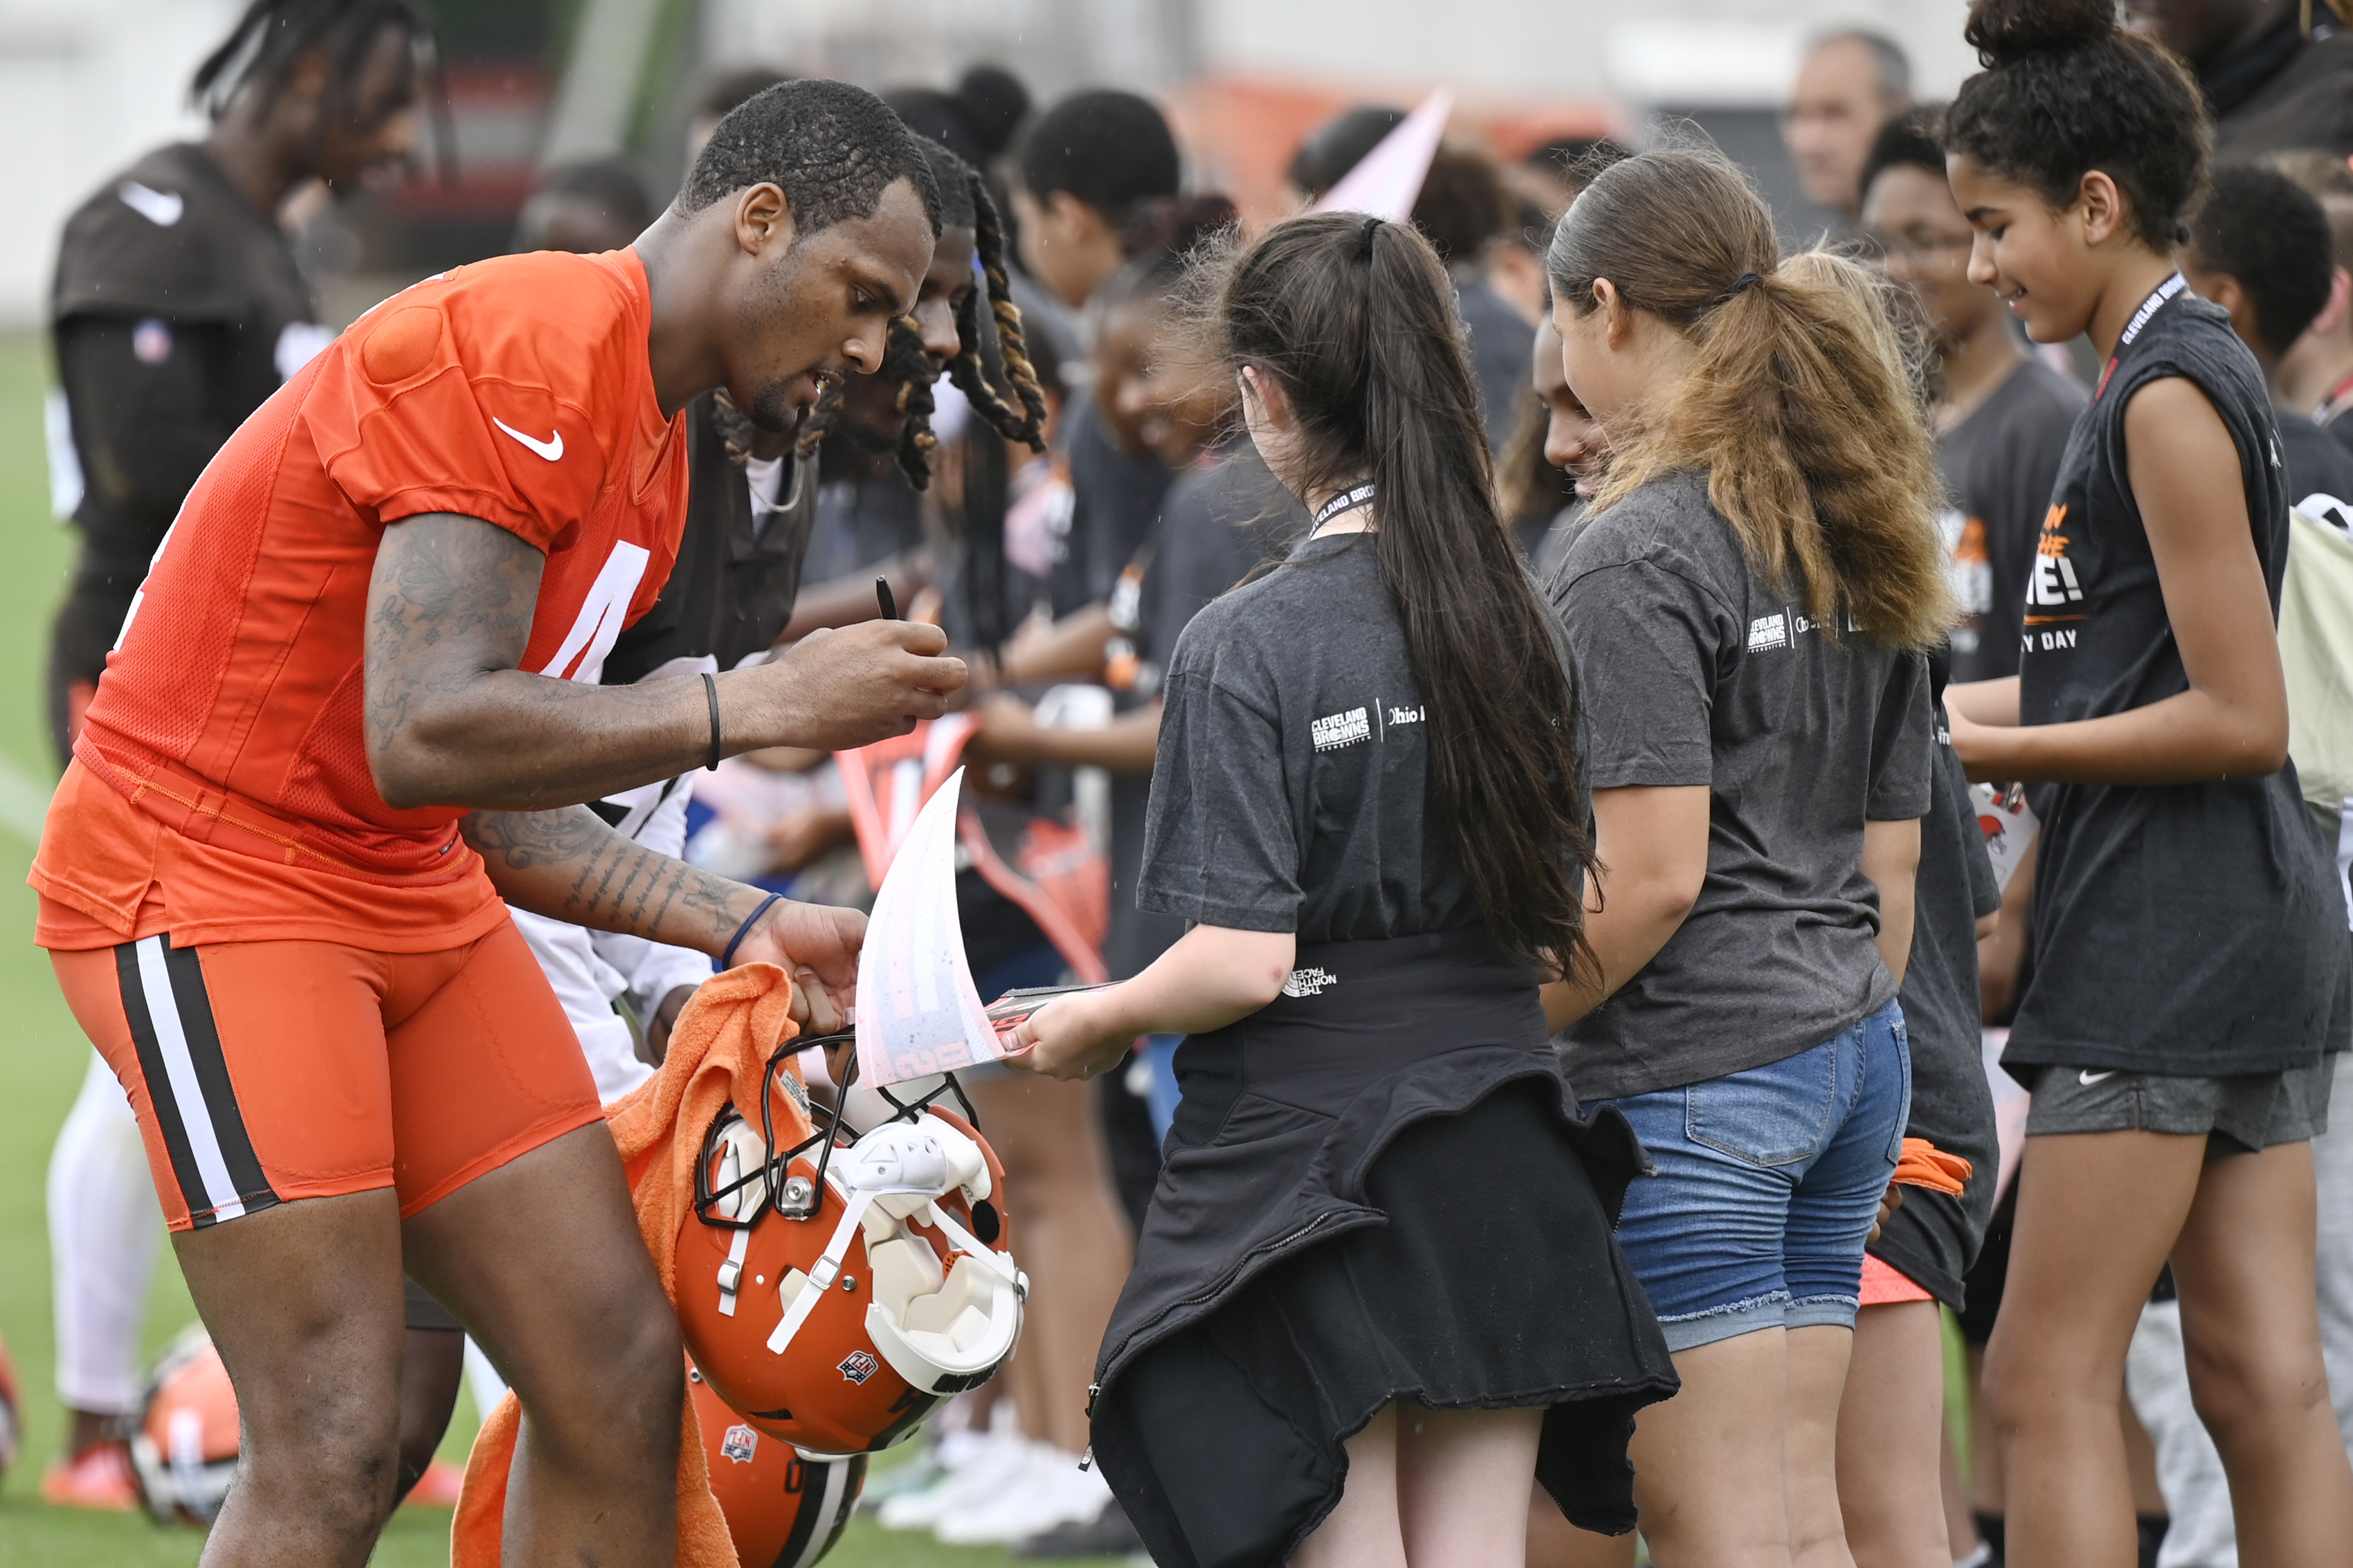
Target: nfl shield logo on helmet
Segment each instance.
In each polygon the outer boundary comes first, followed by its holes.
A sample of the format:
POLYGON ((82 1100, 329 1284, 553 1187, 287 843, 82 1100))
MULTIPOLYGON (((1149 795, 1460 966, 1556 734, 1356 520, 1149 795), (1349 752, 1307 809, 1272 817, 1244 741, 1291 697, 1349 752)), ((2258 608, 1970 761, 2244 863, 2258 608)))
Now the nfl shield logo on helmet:
POLYGON ((723 1436, 722 1454, 724 1458, 736 1463, 748 1464, 754 1458, 758 1441, 758 1433, 747 1425, 739 1424, 729 1426, 723 1436))
POLYGON ((862 1384, 879 1370, 879 1362, 875 1356, 866 1351, 854 1351, 839 1364, 839 1370, 845 1380, 854 1384, 862 1384))

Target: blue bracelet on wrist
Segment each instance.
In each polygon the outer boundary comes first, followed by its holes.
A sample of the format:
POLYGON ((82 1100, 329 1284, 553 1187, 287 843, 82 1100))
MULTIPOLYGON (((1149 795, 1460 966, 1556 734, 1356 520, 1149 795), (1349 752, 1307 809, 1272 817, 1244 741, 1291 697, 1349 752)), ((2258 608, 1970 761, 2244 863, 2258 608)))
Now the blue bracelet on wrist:
POLYGON ((783 899, 783 894, 771 892, 741 924, 726 945, 716 966, 722 971, 732 966, 738 947, 770 907, 783 899))

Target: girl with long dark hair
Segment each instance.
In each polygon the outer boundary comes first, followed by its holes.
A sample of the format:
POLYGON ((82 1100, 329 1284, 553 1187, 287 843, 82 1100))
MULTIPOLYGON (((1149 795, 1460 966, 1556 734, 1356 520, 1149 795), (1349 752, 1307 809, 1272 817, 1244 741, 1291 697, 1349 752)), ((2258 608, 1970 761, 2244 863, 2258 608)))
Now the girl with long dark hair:
POLYGON ((2332 1051, 2343 1048, 2344 907, 2287 756, 2288 712, 2274 631, 2290 530, 2276 432, 2262 372, 2223 310, 2193 296, 2173 259, 2206 173, 2204 104, 2183 65, 2147 38, 2121 30, 2105 0, 1978 0, 1967 33, 1989 68, 1963 85, 1943 128, 1950 184, 1975 232, 1969 276, 1995 289, 2039 342, 2088 336, 2106 364, 2063 458, 2027 592, 2019 676, 1953 689, 1953 742, 1974 778, 2030 781, 2041 822, 2028 981, 2003 1062, 2033 1089, 2004 1304, 1987 1352, 1986 1384, 2002 1451, 2010 1560, 2024 1568, 2131 1563, 2136 1538, 2115 1394, 2141 1305, 2168 1260, 2178 1289, 2191 1390, 2229 1477, 2242 1560, 2265 1564, 2341 1563, 2353 1538, 2353 1476, 2330 1408, 2316 1312, 2314 1133, 2326 1128, 2332 1051))
POLYGON ((1101 1071, 1139 1035, 1178 1031, 1182 1099, 1134 1270, 1104 1343, 1093 1410, 1094 1455, 1157 1562, 1168 1564, 1514 1564, 1522 1560, 1531 1474, 1585 1527, 1621 1533, 1634 1522, 1625 1447, 1634 1411, 1673 1389, 1664 1343, 1610 1237, 1610 1214, 1640 1156, 1618 1117, 1578 1118, 1546 1045, 1538 979, 1581 954, 1587 846, 1569 680, 1558 641, 1494 510, 1486 449, 1441 264, 1412 229, 1353 214, 1286 220, 1210 266, 1208 315, 1261 456, 1317 522, 1280 567, 1203 608, 1179 637, 1168 668, 1138 902, 1196 923, 1134 980, 1052 1003, 1020 1029, 1011 1062, 1064 1077, 1101 1071))
POLYGON ((1931 787, 1929 693, 1922 649, 1942 638, 1952 607, 1930 509, 1937 493, 1932 447, 1877 279, 1833 255, 1780 256, 1770 214, 1736 169, 1712 150, 1668 148, 1616 163, 1595 177, 1558 227, 1547 262, 1568 385, 1603 427, 1612 456, 1608 476, 1551 588, 1576 656, 1600 873, 1585 934, 1597 961, 1549 989, 1551 1022, 1569 1026, 1563 1062, 1577 1095, 1627 1114, 1657 1170, 1630 1193, 1618 1235, 1663 1325, 1683 1390, 1643 1415, 1633 1447, 1644 1531, 1661 1568, 1849 1564, 1836 1489, 1833 1434, 1855 1318, 1865 1240, 1892 1177, 1909 1100, 1909 1060, 1897 994, 1912 944, 1912 882, 1931 787))

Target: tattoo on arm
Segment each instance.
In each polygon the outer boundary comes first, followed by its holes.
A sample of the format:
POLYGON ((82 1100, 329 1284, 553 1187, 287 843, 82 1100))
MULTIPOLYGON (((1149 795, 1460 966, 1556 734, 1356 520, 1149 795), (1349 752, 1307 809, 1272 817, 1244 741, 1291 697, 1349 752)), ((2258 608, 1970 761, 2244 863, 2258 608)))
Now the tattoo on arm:
POLYGON ((421 697, 475 679, 487 671, 515 668, 528 642, 545 558, 517 536, 474 519, 430 514, 404 520, 388 531, 376 562, 367 630, 365 729, 372 748, 392 745, 407 725, 421 697))
POLYGON ((371 772, 385 803, 400 808, 439 804, 528 812, 594 798, 675 775, 707 753, 709 728, 699 683, 660 682, 613 687, 531 673, 518 667, 529 646, 546 558, 517 536, 480 519, 428 513, 387 527, 371 580, 365 634, 364 733, 371 772))
POLYGON ((484 857, 494 886, 511 901, 533 912, 598 930, 627 933, 670 944, 716 952, 743 919, 735 906, 754 889, 651 850, 614 831, 585 806, 542 812, 474 812, 462 821, 463 835, 484 857))

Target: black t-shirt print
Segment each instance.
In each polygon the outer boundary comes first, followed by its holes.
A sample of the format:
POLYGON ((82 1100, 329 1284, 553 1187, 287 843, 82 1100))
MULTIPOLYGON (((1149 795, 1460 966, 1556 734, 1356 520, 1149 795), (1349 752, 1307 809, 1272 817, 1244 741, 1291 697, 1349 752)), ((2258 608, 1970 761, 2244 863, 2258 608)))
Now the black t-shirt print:
MULTIPOLYGON (((2041 819, 2029 981, 2003 1060, 2012 1068, 2053 1065, 2204 1075, 2274 1071, 2314 1063, 2324 1047, 2345 949, 2342 904, 2291 765, 2267 776, 2156 786, 2038 784, 2031 797, 2041 819)), ((2188 293, 2177 274, 2135 314, 2089 409, 2073 429, 2030 577, 2021 644, 2020 720, 2027 725, 2095 719, 2156 703, 2189 689, 2138 502, 2130 487, 2124 416, 2132 397, 2158 379, 2187 378, 2221 417, 2237 453, 2253 536, 2275 616, 2287 552, 2289 504, 2273 412, 2259 367, 2221 310, 2188 293)))
POLYGON ((1953 679, 1958 682, 1999 679, 2016 674, 2021 608, 2039 533, 2073 421, 2085 406, 2087 394, 2073 379, 2029 356, 1965 419, 1939 437, 1939 464, 1949 502, 1938 519, 1965 616, 1951 636, 1953 679))
POLYGON ((1712 799, 1707 877, 1688 917, 1651 963, 1567 1034, 1563 1059, 1577 1095, 1587 1100, 1684 1086, 1783 1059, 1825 1041, 1894 999, 1897 989, 1874 945, 1880 921, 1876 890, 1859 870, 1865 821, 1917 819, 1930 809, 1930 713, 1926 661, 1848 629, 1833 639, 1793 596, 1757 579, 1730 525, 1711 504, 1704 471, 1664 476, 1594 517, 1576 538, 1550 590, 1569 639, 1579 692, 1590 788, 1706 785, 1712 799))
POLYGON ((1301 943, 1386 939, 1471 926, 1482 918, 1450 837, 1428 807, 1425 707, 1370 533, 1303 540, 1280 568, 1208 604, 1183 631, 1168 670, 1137 900, 1140 907, 1229 929, 1294 932, 1301 943))

